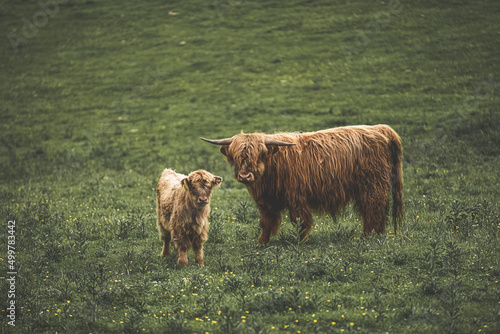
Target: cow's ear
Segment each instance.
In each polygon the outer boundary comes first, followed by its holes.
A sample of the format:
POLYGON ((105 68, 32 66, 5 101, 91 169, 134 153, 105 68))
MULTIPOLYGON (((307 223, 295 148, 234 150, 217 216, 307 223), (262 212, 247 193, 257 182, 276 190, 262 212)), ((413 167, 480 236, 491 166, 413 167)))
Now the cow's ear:
POLYGON ((212 186, 215 187, 217 187, 222 181, 222 177, 216 176, 215 177, 213 183, 212 181, 212 186))
POLYGON ((228 154, 228 147, 230 146, 226 145, 224 145, 220 147, 220 152, 225 156, 229 155, 228 154))
POLYGON ((182 188, 186 191, 189 191, 189 179, 187 178, 185 178, 181 180, 181 184, 182 188))
POLYGON ((270 145, 266 148, 268 148, 268 154, 271 156, 278 152, 279 150, 279 146, 274 145, 270 145))

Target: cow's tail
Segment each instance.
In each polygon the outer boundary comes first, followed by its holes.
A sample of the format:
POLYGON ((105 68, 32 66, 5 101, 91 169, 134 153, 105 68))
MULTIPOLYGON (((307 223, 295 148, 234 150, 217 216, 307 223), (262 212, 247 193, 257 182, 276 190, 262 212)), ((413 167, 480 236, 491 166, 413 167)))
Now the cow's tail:
POLYGON ((391 138, 392 167, 391 177, 392 193, 393 200, 392 211, 392 216, 394 227, 394 233, 396 234, 398 225, 402 224, 401 223, 401 219, 403 215, 404 206, 403 201, 403 171, 402 160, 403 150, 401 140, 398 134, 393 131, 393 138, 391 138))

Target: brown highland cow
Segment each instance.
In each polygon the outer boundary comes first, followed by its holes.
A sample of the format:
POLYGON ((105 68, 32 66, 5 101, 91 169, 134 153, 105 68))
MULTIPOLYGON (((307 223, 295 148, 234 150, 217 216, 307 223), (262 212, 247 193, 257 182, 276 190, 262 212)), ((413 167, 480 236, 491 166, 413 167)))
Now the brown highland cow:
POLYGON ((276 234, 279 228, 281 211, 288 207, 293 224, 300 218, 302 226, 301 239, 306 239, 313 223, 312 211, 325 212, 335 217, 349 202, 353 201, 363 220, 363 236, 371 232, 384 233, 389 209, 389 193, 392 189, 393 207, 392 213, 395 233, 397 229, 398 221, 403 212, 402 189, 403 184, 402 161, 402 146, 400 138, 394 130, 385 124, 374 126, 356 126, 335 128, 309 133, 280 133, 271 135, 259 133, 247 134, 242 133, 226 139, 216 140, 200 139, 222 146, 220 150, 234 170, 235 176, 239 182, 244 183, 260 210, 260 225, 262 230, 257 244, 268 243, 271 235, 276 234))
POLYGON ((161 255, 164 257, 170 254, 170 243, 173 239, 174 248, 178 254, 178 263, 184 266, 188 265, 187 251, 192 247, 195 254, 195 260, 198 265, 204 266, 203 251, 203 245, 207 238, 209 226, 208 219, 210 212, 210 201, 212 189, 221 183, 222 178, 203 170, 199 170, 191 173, 187 176, 177 173, 170 169, 165 169, 158 183, 157 190, 157 226, 161 239, 164 243, 161 255))

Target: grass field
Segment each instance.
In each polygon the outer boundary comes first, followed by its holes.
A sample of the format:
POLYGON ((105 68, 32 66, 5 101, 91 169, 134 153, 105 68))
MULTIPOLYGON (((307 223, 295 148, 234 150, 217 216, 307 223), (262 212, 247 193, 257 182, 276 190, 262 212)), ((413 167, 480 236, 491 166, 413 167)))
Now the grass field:
POLYGON ((3 1, 0 10, 0 121, 0 269, 1 333, 443 333, 500 333, 500 187, 498 173, 500 162, 500 20, 500 2, 492 0, 350 1, 319 0, 261 1, 238 0, 194 1, 3 1), (362 225, 357 213, 349 207, 338 218, 317 215, 308 243, 302 244, 285 211, 280 232, 266 247, 255 247, 259 232, 258 211, 246 189, 238 183, 217 148, 201 141, 198 137, 221 138, 243 132, 313 131, 336 126, 387 123, 401 135, 404 148, 404 189, 405 217, 399 234, 372 235, 360 240, 362 225), (166 166, 184 174, 202 168, 225 178, 219 190, 214 191, 209 239, 205 246, 205 267, 197 267, 190 252, 188 268, 176 266, 176 255, 160 258, 161 244, 156 230, 155 185, 166 166))

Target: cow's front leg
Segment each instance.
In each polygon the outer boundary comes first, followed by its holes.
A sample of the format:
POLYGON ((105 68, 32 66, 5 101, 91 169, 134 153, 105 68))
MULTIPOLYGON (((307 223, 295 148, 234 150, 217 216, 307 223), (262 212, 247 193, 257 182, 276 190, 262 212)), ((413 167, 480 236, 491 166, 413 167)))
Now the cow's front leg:
POLYGON ((307 241, 309 232, 312 226, 313 222, 311 210, 304 206, 298 206, 298 209, 294 210, 290 209, 290 215, 291 221, 295 226, 297 223, 297 218, 300 218, 301 225, 300 226, 300 239, 303 241, 307 241))
POLYGON ((265 244, 270 241, 270 236, 276 234, 279 229, 280 221, 281 217, 280 212, 281 211, 261 210, 260 215, 260 225, 262 230, 258 240, 258 245, 265 244))

